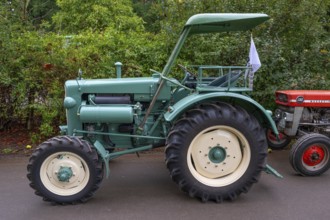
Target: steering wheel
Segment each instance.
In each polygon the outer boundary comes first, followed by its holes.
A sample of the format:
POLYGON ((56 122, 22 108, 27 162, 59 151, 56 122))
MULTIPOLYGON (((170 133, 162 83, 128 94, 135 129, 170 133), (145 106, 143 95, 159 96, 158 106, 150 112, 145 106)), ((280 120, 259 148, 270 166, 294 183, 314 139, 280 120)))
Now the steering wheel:
POLYGON ((178 64, 178 65, 187 75, 188 73, 190 78, 192 75, 195 79, 196 78, 196 74, 189 70, 184 66, 182 64, 178 64))
POLYGON ((197 80, 196 74, 189 70, 184 66, 180 64, 177 65, 185 72, 185 76, 183 80, 182 79, 181 84, 185 85, 190 88, 195 89, 196 87, 196 78, 197 80))
POLYGON ((184 71, 185 75, 184 79, 181 81, 181 84, 183 84, 192 77, 193 77, 193 80, 196 80, 197 76, 196 78, 196 74, 189 70, 184 66, 182 64, 178 64, 179 67, 184 71))

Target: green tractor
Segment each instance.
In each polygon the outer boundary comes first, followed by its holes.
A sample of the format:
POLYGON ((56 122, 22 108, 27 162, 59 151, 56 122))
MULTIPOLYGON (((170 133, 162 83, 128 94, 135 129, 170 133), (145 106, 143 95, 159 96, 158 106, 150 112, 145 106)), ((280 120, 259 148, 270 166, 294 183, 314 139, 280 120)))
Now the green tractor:
POLYGON ((263 170, 279 175, 266 163, 267 143, 265 132, 268 128, 278 135, 276 127, 271 117, 271 113, 247 95, 253 88, 253 72, 251 66, 212 66, 208 65, 185 67, 180 65, 186 75, 180 81, 168 77, 181 48, 188 37, 198 34, 220 32, 247 31, 269 19, 265 14, 217 14, 198 14, 191 17, 186 23, 175 47, 162 72, 153 71, 152 77, 130 78, 121 78, 120 63, 117 63, 117 79, 86 79, 79 78, 65 82, 65 93, 64 106, 66 110, 67 125, 60 126, 62 135, 50 139, 40 144, 31 157, 27 167, 30 184, 36 194, 53 203, 68 204, 83 202, 91 198, 99 186, 104 176, 110 176, 109 161, 120 156, 166 146, 165 151, 166 165, 174 182, 178 184, 181 190, 200 200, 220 202, 224 200, 233 200, 243 192, 247 192, 253 184, 257 182, 263 170))

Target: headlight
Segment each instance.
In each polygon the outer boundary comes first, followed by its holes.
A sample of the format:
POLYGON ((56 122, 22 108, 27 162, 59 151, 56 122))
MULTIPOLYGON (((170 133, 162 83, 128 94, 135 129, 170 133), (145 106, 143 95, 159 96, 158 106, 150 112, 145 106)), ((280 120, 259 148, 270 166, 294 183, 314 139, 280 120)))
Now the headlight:
POLYGON ((282 111, 280 109, 276 109, 274 113, 274 117, 277 119, 280 119, 282 114, 282 111))
POLYGON ((278 95, 277 93, 277 99, 281 102, 285 103, 288 102, 288 98, 286 94, 279 93, 278 95))

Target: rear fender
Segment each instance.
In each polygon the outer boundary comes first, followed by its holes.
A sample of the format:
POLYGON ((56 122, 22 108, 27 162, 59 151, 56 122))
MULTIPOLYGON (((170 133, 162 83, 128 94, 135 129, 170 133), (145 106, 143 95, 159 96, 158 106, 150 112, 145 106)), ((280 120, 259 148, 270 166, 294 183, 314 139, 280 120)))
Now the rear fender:
POLYGON ((168 112, 166 112, 164 116, 166 121, 173 122, 179 118, 183 113, 199 104, 209 102, 216 102, 218 101, 240 106, 248 112, 256 117, 256 118, 263 127, 267 128, 271 128, 276 135, 278 135, 278 131, 276 125, 271 116, 271 112, 264 109, 259 103, 247 96, 236 93, 232 93, 228 92, 225 93, 221 92, 213 92, 215 93, 193 94, 185 97, 172 106, 169 107, 168 112))

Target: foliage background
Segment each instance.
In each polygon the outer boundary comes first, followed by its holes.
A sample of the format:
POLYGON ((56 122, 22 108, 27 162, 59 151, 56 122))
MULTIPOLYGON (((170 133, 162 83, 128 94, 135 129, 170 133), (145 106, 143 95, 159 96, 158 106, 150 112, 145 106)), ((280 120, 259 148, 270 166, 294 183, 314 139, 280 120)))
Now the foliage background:
MULTIPOLYGON (((86 1, 74 0, 12 0, 0 2, 0 130, 20 125, 30 132, 32 140, 35 142, 58 133, 57 125, 65 123, 65 114, 62 104, 64 93, 63 87, 65 80, 75 78, 79 68, 83 70, 85 78, 115 77, 114 62, 122 61, 124 77, 151 75, 149 69, 162 70, 186 20, 193 14, 213 12, 224 13, 267 13, 272 19, 252 31, 263 67, 258 71, 252 96, 267 108, 274 109, 274 92, 279 89, 329 89, 330 81, 330 55, 330 0, 211 0, 207 1, 191 0, 93 0, 86 1)), ((213 64, 230 65, 235 64, 244 65, 247 59, 250 37, 250 33, 236 33, 232 35, 220 34, 194 37, 187 42, 176 63, 189 64, 213 64)), ((182 77, 179 69, 174 69, 171 76, 182 77)))

